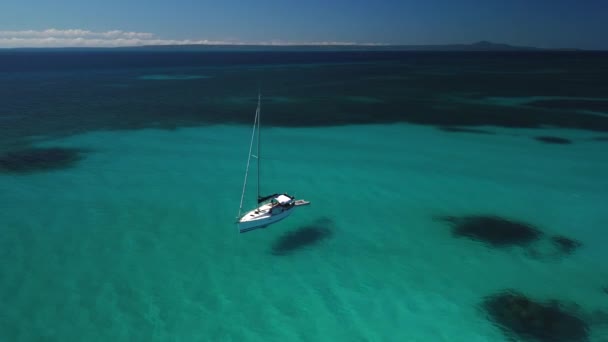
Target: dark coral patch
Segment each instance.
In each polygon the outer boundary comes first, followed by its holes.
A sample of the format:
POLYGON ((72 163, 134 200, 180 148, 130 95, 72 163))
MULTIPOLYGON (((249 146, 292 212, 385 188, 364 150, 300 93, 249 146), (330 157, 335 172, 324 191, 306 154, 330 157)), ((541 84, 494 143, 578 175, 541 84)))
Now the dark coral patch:
POLYGON ((82 159, 82 151, 78 149, 64 148, 29 148, 27 149, 13 151, 0 155, 0 173, 28 173, 58 169, 68 168, 73 166, 76 162, 82 159))
POLYGON ((442 217, 440 219, 451 224, 453 229, 453 234, 458 237, 464 237, 483 242, 494 247, 505 247, 517 245, 524 246, 532 242, 537 240, 542 236, 542 232, 535 227, 529 224, 510 220, 496 216, 475 215, 456 217, 452 216, 442 217))
POLYGON ((551 237, 551 241, 553 244, 559 251, 562 254, 568 255, 573 253, 577 249, 582 246, 582 242, 563 236, 559 235, 551 237))
POLYGON ((545 143, 552 144, 570 144, 573 142, 570 140, 565 138, 550 136, 539 136, 534 138, 538 141, 545 143))
POLYGON ((463 127, 453 126, 439 126, 438 128, 443 131, 447 132, 458 133, 465 133, 484 134, 494 134, 496 133, 490 131, 479 129, 463 127))
POLYGON ((289 232, 280 237, 272 246, 272 254, 279 255, 285 255, 297 250, 316 244, 326 239, 331 237, 332 233, 330 227, 332 223, 331 219, 324 218, 316 221, 309 225, 304 226, 292 232, 289 232))
POLYGON ((481 305, 492 321, 510 338, 516 338, 526 341, 555 342, 577 342, 588 341, 589 328, 587 322, 570 312, 564 310, 559 301, 552 301, 548 304, 535 301, 518 292, 506 291, 485 298, 481 305))
POLYGON ((600 112, 608 112, 608 101, 601 99, 591 99, 587 100, 577 99, 556 99, 554 100, 540 100, 531 102, 527 105, 544 108, 551 109, 583 110, 595 111, 600 112))

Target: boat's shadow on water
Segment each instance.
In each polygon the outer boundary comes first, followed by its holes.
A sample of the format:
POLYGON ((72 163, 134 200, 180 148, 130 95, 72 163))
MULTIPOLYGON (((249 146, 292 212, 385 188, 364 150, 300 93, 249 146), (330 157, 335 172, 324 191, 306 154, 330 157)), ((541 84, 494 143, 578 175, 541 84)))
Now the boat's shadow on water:
POLYGON ((271 249, 271 253, 274 255, 287 255, 310 246, 317 244, 329 238, 333 235, 332 229, 333 221, 328 218, 320 218, 310 224, 300 227, 294 231, 288 232, 276 240, 271 249))

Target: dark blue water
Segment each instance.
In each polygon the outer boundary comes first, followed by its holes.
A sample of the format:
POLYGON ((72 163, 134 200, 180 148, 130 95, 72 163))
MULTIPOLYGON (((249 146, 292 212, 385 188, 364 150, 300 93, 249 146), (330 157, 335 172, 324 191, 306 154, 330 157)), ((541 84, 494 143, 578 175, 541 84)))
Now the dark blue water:
POLYGON ((608 52, 414 52, 368 51, 323 52, 281 51, 220 52, 104 50, 0 50, 0 147, 20 145, 29 137, 64 135, 82 131, 152 127, 168 128, 221 123, 249 123, 247 112, 260 87, 267 103, 274 103, 267 110, 265 124, 280 126, 329 126, 355 124, 406 122, 433 126, 455 132, 481 125, 536 128, 549 126, 607 132, 608 126, 608 52))

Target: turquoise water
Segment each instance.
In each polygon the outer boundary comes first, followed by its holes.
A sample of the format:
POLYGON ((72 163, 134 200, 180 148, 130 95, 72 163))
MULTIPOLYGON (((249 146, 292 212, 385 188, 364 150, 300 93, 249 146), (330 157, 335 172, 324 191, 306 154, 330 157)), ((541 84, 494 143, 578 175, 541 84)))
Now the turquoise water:
MULTIPOLYGON (((505 288, 516 288, 540 298, 557 298, 578 303, 585 311, 608 310, 606 295, 599 290, 608 277, 605 259, 608 184, 604 142, 587 142, 566 147, 546 145, 530 140, 522 130, 504 130, 503 135, 456 135, 421 126, 399 124, 320 128, 265 128, 263 188, 290 192, 312 201, 312 206, 297 209, 292 217, 265 230, 239 235, 233 222, 238 206, 250 128, 226 125, 168 131, 151 129, 132 132, 101 131, 47 141, 43 145, 86 148, 91 154, 74 168, 30 175, 6 175, 0 178, 2 217, 2 299, 5 306, 0 332, 9 340, 344 340, 497 341, 505 339, 477 307, 481 297, 505 288), (432 216, 464 214, 491 213, 534 223, 548 233, 566 234, 583 242, 585 247, 563 259, 533 259, 521 248, 495 251, 479 243, 452 237, 447 227, 432 216), (331 232, 318 242, 278 255, 271 250, 286 233, 320 223, 331 232)), ((560 131, 560 135, 582 139, 589 135, 581 131, 560 131)), ((591 336, 601 336, 602 329, 595 327, 591 336)))
MULTIPOLYGON (((608 335, 608 210, 608 178, 606 80, 608 72, 605 56, 560 54, 519 56, 418 54, 388 55, 240 55, 215 66, 215 57, 183 54, 74 56, 67 54, 37 57, 28 55, 12 60, 0 54, 0 89, 4 108, 0 113, 0 275, 0 341, 538 341, 507 333, 481 305, 486 298, 511 289, 543 303, 555 302, 587 323, 587 341, 605 342, 608 335), (262 109, 262 193, 286 192, 311 201, 311 206, 297 208, 290 218, 262 230, 239 234, 234 223, 238 210, 255 106, 255 88, 265 85, 262 109), (528 224, 543 232, 538 241, 505 247, 458 235, 443 217, 490 215, 528 224), (550 240, 557 235, 579 242, 578 248, 561 249, 550 240)), ((252 175, 246 203, 248 209, 256 205, 252 175)))

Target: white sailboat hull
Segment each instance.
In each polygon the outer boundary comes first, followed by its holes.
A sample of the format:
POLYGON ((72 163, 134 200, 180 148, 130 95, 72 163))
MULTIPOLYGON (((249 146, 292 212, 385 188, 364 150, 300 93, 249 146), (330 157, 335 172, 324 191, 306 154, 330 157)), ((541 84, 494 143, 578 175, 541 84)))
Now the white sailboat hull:
POLYGON ((257 208, 248 212, 243 216, 239 219, 238 224, 239 232, 243 233, 252 230, 260 228, 264 228, 272 224, 276 223, 289 216, 293 212, 294 207, 289 208, 285 209, 281 212, 275 212, 271 213, 271 204, 265 204, 257 208))

